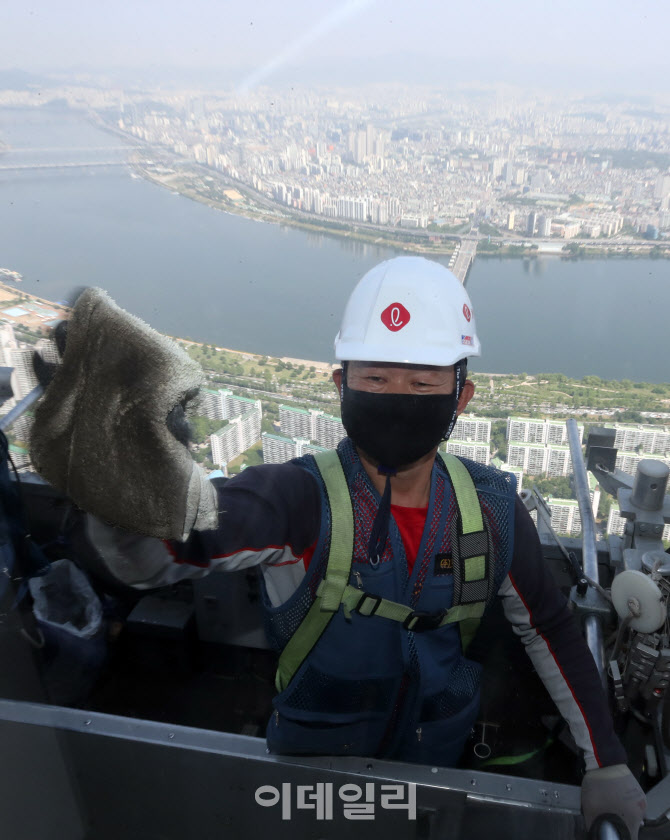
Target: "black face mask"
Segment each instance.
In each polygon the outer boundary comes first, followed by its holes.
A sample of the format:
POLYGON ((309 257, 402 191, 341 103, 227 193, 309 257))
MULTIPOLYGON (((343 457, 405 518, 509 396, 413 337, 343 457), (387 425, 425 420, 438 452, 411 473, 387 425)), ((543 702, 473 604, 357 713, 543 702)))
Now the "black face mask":
POLYGON ((457 365, 456 389, 450 394, 411 395, 403 394, 380 394, 350 389, 343 372, 341 399, 342 423, 348 435, 356 445, 381 466, 392 472, 398 468, 416 461, 427 454, 451 433, 455 421, 460 387, 460 370, 457 365))

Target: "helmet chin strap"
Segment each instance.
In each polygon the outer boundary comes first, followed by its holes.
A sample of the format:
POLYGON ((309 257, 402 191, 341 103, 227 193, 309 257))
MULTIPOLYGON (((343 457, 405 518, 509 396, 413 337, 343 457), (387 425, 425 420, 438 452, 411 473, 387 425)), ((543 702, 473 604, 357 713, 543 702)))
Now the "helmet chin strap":
POLYGON ((467 357, 454 364, 455 381, 456 407, 451 421, 446 433, 442 439, 444 441, 448 440, 452 433, 458 417, 458 403, 467 375, 467 357))
POLYGON ((346 382, 347 368, 348 361, 342 361, 342 374, 340 388, 340 396, 341 404, 344 399, 344 386, 346 382))

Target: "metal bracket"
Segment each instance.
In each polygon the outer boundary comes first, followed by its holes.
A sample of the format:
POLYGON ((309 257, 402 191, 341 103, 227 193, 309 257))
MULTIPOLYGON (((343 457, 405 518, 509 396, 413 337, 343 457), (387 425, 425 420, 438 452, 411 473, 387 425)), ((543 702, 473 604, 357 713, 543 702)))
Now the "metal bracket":
POLYGON ((595 589, 589 586, 584 595, 579 594, 577 586, 573 586, 570 593, 570 600, 575 608, 575 612, 583 618, 589 615, 595 615, 600 617, 605 621, 611 621, 614 617, 614 612, 611 603, 595 589))

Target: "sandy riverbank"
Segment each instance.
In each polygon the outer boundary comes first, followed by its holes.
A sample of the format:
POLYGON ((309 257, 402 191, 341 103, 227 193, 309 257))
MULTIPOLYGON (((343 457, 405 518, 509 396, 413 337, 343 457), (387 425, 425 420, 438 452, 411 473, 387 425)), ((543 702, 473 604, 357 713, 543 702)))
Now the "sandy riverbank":
POLYGON ((295 366, 303 365, 307 368, 312 367, 322 372, 329 373, 340 365, 337 362, 329 363, 321 361, 299 359, 291 357, 272 357, 263 355, 221 346, 213 345, 209 342, 199 342, 191 340, 182 339, 178 337, 169 336, 185 346, 207 347, 214 346, 217 351, 229 353, 239 356, 246 361, 255 361, 262 358, 279 360, 285 363, 290 363, 295 366))

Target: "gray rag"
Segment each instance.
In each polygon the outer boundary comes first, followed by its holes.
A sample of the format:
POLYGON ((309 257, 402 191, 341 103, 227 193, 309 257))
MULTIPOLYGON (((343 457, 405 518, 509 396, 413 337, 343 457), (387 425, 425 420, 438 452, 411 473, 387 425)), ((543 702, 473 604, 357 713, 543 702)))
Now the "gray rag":
POLYGON ((121 309, 100 289, 88 288, 79 296, 69 321, 64 357, 36 410, 30 443, 33 466, 44 478, 84 510, 127 530, 163 539, 185 540, 193 528, 204 530, 217 527, 216 492, 185 447, 174 438, 165 424, 168 413, 177 405, 193 398, 204 380, 201 368, 185 351, 140 320, 121 309))

